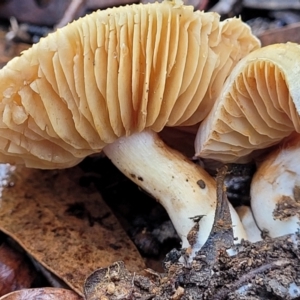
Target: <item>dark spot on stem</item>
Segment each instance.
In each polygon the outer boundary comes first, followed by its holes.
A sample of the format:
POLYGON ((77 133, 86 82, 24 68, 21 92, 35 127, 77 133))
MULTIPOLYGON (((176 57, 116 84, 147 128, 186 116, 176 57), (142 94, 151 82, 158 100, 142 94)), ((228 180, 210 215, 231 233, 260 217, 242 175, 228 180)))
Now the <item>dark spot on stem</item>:
POLYGON ((201 179, 197 181, 197 183, 201 189, 204 189, 206 186, 205 182, 201 179))

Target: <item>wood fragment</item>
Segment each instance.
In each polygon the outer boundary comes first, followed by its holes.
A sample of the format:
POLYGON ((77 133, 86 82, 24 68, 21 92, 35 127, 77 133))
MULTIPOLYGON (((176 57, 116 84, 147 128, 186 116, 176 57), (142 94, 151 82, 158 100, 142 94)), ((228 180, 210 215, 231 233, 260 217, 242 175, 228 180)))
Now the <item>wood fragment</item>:
POLYGON ((291 42, 300 43, 300 22, 285 26, 281 28, 273 29, 268 30, 259 35, 258 38, 261 40, 262 46, 266 46, 271 44, 291 42))
POLYGON ((228 167, 225 165, 219 169, 216 177, 217 185, 217 202, 214 222, 209 238, 200 251, 200 256, 202 252, 206 257, 206 264, 213 265, 218 258, 219 254, 219 251, 223 251, 232 247, 234 243, 234 241, 231 218, 226 191, 224 184, 225 177, 227 173, 228 167))

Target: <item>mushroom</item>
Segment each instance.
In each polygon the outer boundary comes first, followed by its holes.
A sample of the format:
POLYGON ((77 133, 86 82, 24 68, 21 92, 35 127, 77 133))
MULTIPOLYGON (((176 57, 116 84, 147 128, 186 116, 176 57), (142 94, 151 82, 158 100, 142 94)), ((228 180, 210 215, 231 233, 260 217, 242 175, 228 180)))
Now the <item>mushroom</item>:
MULTIPOLYGON (((193 11, 193 7, 183 5, 181 1, 164 1, 160 3, 132 5, 95 12, 51 34, 11 61, 0 72, 0 94, 2 98, 0 108, 0 161, 14 163, 22 163, 29 167, 49 169, 71 167, 88 155, 103 151, 131 179, 155 197, 167 210, 175 227, 183 241, 183 247, 188 245, 186 237, 194 222, 192 218, 198 215, 207 215, 201 221, 198 245, 203 244, 209 234, 213 219, 215 204, 215 182, 206 172, 186 159, 180 154, 164 145, 155 132, 160 132, 165 126, 192 125, 198 123, 207 115, 219 93, 220 88, 231 70, 242 57, 260 46, 258 39, 252 35, 249 27, 236 17, 220 22, 218 14, 193 11)), ((245 234, 237 216, 232 208, 235 235, 243 237, 245 234)))
POLYGON ((295 232, 299 227, 299 173, 297 158, 300 128, 300 95, 299 91, 300 81, 300 45, 293 43, 271 45, 258 49, 250 53, 238 63, 226 81, 221 92, 210 113, 200 126, 195 143, 197 155, 206 158, 214 159, 224 162, 244 162, 254 158, 259 166, 251 184, 251 206, 256 223, 261 230, 268 230, 271 237, 295 232), (270 151, 270 155, 264 158, 263 153, 270 151), (264 159, 263 163, 259 163, 264 159))
POLYGON ((196 155, 205 158, 214 159, 225 162, 239 162, 248 160, 256 156, 260 151, 280 142, 284 138, 288 136, 295 131, 300 132, 300 94, 298 89, 300 82, 300 45, 293 43, 275 44, 258 49, 250 53, 237 64, 226 81, 220 94, 208 116, 200 125, 195 142, 196 155))
POLYGON ((300 167, 299 163, 300 143, 300 134, 294 134, 286 139, 278 146, 267 155, 259 166, 253 178, 251 185, 251 207, 258 225, 261 230, 267 231, 268 235, 273 238, 289 234, 296 233, 300 227, 300 167))

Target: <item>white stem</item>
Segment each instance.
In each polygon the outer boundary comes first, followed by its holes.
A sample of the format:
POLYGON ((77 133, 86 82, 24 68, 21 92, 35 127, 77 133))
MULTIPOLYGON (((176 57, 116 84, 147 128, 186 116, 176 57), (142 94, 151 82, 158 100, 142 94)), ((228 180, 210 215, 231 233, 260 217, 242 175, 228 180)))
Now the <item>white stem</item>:
MULTIPOLYGON (((105 153, 112 161, 125 175, 150 194, 162 204, 168 213, 173 224, 182 241, 182 247, 188 247, 187 235, 191 229, 195 224, 191 218, 200 215, 205 215, 200 221, 200 228, 197 240, 197 244, 203 245, 207 239, 211 230, 214 218, 214 214, 216 205, 216 184, 213 178, 205 171, 200 167, 192 163, 180 153, 166 146, 155 132, 147 130, 140 133, 134 134, 128 137, 123 137, 103 149, 105 153)), ((234 230, 239 238, 245 238, 245 232, 239 220, 238 216, 234 216, 234 230)))
POLYGON ((253 214, 250 207, 248 206, 243 205, 235 208, 238 214, 247 234, 248 240, 253 243, 257 242, 262 240, 262 236, 261 238, 262 233, 260 229, 258 227, 254 219, 253 214))
POLYGON ((262 230, 266 230, 271 238, 277 237, 297 232, 300 228, 300 169, 299 158, 300 134, 295 134, 285 140, 265 157, 263 163, 258 168, 253 178, 251 185, 251 206, 253 214, 258 226, 262 230))

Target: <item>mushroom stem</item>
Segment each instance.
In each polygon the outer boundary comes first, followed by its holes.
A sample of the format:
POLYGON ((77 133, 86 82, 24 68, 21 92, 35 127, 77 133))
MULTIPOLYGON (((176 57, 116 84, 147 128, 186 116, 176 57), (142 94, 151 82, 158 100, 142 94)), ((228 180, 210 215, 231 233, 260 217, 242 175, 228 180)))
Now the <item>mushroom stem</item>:
POLYGON ((236 207, 235 209, 240 218, 248 237, 248 240, 253 243, 257 242, 262 240, 262 232, 258 227, 254 218, 253 215, 252 211, 250 207, 245 205, 241 205, 243 206, 236 207))
POLYGON ((299 157, 300 135, 295 133, 284 140, 269 153, 258 167, 251 184, 251 206, 253 214, 259 228, 267 231, 269 236, 273 238, 297 232, 300 228, 300 172, 299 157))
MULTIPOLYGON (((216 204, 216 182, 205 170, 190 161, 180 153, 166 146, 155 132, 148 130, 134 134, 128 137, 123 137, 114 142, 103 149, 105 153, 112 161, 125 175, 150 194, 162 204, 168 213, 175 228, 182 241, 182 248, 190 247, 187 238, 188 234, 195 225, 195 221, 199 221, 199 231, 196 240, 197 247, 202 246, 207 239, 211 230, 214 219, 216 204), (205 215, 199 220, 198 216, 205 215)), ((233 221, 234 235, 239 239, 246 238, 244 230, 235 211, 231 208, 232 219, 233 221)))

